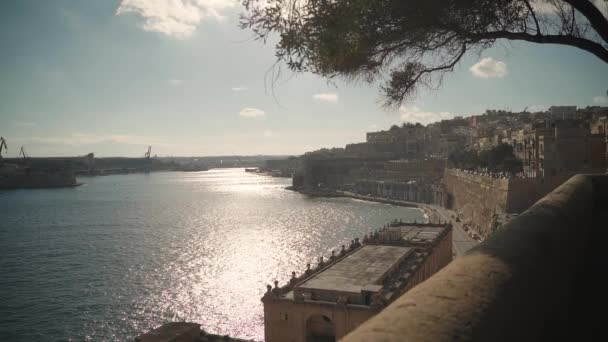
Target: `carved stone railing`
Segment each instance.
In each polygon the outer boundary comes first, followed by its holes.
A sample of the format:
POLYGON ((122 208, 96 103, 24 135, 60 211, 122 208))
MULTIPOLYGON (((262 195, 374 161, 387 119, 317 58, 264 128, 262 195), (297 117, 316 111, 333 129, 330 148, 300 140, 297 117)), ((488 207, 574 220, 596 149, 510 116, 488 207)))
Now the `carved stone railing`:
POLYGON ((604 336, 605 306, 608 297, 603 276, 606 272, 608 256, 605 252, 608 232, 608 175, 576 175, 507 224, 492 236, 427 280, 406 293, 377 315, 346 336, 343 341, 515 341, 593 340, 583 336, 604 336))
POLYGON ((333 265, 347 256, 353 253, 361 247, 363 246, 358 238, 354 238, 351 242, 349 246, 342 245, 339 253, 337 254, 332 250, 329 260, 325 260, 323 256, 319 257, 318 262, 315 266, 311 268, 311 264, 309 262, 305 271, 298 276, 295 271, 293 271, 290 279, 284 286, 279 286, 279 282, 275 279, 274 283, 274 287, 267 285, 267 290, 261 300, 277 299, 294 289, 294 287, 333 265))

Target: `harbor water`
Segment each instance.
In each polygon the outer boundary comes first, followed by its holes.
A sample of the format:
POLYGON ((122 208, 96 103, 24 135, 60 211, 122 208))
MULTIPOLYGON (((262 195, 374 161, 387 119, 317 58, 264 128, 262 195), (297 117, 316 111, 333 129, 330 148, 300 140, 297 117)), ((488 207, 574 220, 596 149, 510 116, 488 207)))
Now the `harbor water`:
POLYGON ((79 178, 85 185, 76 188, 0 191, 0 341, 124 341, 169 321, 195 321, 210 332, 263 341, 263 309, 260 299, 267 285, 276 279, 283 283, 288 280, 292 271, 301 272, 321 255, 328 256, 332 250, 394 219, 423 221, 423 213, 415 209, 343 198, 312 198, 283 189, 292 182, 288 179, 256 175, 240 169, 220 169, 203 172, 171 172, 79 178))

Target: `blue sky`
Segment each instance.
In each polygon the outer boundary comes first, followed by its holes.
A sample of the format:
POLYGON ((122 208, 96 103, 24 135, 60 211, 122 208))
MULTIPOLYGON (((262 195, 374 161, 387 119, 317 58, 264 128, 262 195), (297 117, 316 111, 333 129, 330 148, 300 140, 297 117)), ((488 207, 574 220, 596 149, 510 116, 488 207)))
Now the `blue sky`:
POLYGON ((343 146, 348 143, 364 141, 366 131, 386 128, 405 119, 428 122, 457 115, 481 114, 486 109, 505 109, 542 108, 551 105, 608 105, 608 65, 588 53, 567 47, 502 42, 492 49, 467 55, 438 90, 424 91, 398 111, 388 112, 381 108, 377 85, 345 83, 339 80, 332 84, 311 74, 292 75, 286 72, 274 86, 274 97, 270 90, 267 72, 275 62, 273 46, 251 40, 250 33, 237 28, 240 7, 236 1, 224 0, 3 1, 0 19, 0 133, 9 141, 9 156, 15 156, 23 144, 31 156, 78 155, 93 152, 99 156, 141 156, 150 144, 155 155, 297 154, 323 147, 343 146))

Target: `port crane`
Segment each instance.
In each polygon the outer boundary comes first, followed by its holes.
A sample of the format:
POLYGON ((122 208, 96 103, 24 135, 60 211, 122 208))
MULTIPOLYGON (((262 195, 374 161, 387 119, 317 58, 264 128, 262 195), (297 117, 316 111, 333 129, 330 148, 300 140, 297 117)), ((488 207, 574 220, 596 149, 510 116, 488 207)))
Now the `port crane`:
POLYGON ((151 153, 151 146, 149 146, 147 151, 144 155, 144 156, 146 159, 150 159, 151 153))
POLYGON ((7 143, 6 145, 6 140, 2 137, 0 137, 0 161, 2 158, 2 154, 3 148, 6 152, 8 150, 7 143))
POLYGON ((26 152, 23 145, 22 147, 21 145, 19 156, 22 156, 25 161, 27 161, 29 159, 29 155, 26 152))

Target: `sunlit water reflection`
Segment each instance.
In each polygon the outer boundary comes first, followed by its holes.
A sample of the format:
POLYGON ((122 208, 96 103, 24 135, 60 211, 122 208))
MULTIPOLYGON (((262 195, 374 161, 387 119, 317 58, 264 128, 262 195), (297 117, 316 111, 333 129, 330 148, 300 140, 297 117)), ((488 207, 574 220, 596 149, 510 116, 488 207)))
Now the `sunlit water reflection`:
POLYGON ((198 322, 210 332, 263 340, 263 313, 260 299, 268 283, 275 279, 285 283, 292 271, 302 272, 306 264, 357 237, 395 218, 423 220, 422 213, 416 210, 348 199, 313 199, 284 189, 291 180, 249 174, 240 169, 225 169, 193 173, 163 173, 85 178, 86 185, 73 189, 0 191, 0 336, 1 341, 105 340, 126 340, 168 321, 183 320, 198 322))

